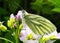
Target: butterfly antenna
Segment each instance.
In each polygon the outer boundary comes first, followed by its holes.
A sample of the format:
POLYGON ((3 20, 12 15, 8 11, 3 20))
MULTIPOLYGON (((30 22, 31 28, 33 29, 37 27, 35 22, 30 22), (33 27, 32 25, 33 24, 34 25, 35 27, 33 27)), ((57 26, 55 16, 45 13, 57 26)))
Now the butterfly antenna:
POLYGON ((23 16, 22 14, 23 18, 25 15, 25 11, 21 5, 20 6, 17 2, 13 2, 15 3, 15 5, 19 6, 22 10, 23 16))

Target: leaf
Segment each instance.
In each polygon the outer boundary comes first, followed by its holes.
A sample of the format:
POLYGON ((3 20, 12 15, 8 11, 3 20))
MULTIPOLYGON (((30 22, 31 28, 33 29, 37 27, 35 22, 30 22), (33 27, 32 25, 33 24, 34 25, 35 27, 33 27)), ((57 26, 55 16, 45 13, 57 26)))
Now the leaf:
POLYGON ((41 4, 42 4, 42 0, 36 0, 36 1, 31 3, 31 8, 35 10, 40 10, 41 4))
POLYGON ((44 2, 43 5, 42 10, 43 14, 52 14, 53 13, 52 10, 54 7, 55 6, 51 3, 47 1, 48 2, 44 2))
POLYGON ((36 0, 36 1, 31 3, 31 7, 32 9, 37 11, 37 13, 48 14, 52 14, 52 11, 51 11, 54 7, 53 3, 52 3, 47 0, 36 0))
POLYGON ((60 4, 60 0, 49 0, 47 1, 51 2, 57 6, 59 6, 60 4))
POLYGON ((20 5, 18 4, 20 4, 20 0, 7 0, 9 10, 12 12, 15 12, 20 5))
POLYGON ((31 9, 37 12, 36 13, 36 14, 40 14, 42 5, 42 0, 36 0, 35 2, 31 2, 31 9))
POLYGON ((48 0, 51 2, 56 6, 54 7, 56 8, 52 9, 52 11, 59 12, 60 12, 60 0, 48 0))
POLYGON ((52 9, 52 11, 59 12, 60 12, 60 8, 56 8, 52 9))
POLYGON ((0 15, 5 14, 9 13, 5 10, 5 9, 0 7, 0 15))

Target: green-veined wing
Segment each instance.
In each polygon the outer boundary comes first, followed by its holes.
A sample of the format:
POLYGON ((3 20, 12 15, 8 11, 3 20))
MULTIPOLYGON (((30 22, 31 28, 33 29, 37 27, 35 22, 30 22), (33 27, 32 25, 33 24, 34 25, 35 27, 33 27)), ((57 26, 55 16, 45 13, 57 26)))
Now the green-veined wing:
POLYGON ((34 33, 42 35, 51 33, 56 30, 56 28, 54 24, 52 23, 47 19, 41 16, 28 13, 26 15, 26 12, 23 18, 23 22, 24 20, 25 22, 34 33))

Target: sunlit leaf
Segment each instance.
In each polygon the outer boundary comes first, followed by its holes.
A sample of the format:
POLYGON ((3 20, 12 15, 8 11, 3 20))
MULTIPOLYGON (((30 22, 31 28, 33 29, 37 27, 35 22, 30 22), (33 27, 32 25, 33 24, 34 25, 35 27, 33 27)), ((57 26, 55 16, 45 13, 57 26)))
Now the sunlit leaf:
POLYGON ((60 12, 60 8, 56 8, 52 9, 52 11, 59 12, 60 12))
POLYGON ((60 0, 48 0, 51 2, 55 5, 55 8, 51 11, 60 12, 60 0))
POLYGON ((38 12, 36 13, 48 14, 52 14, 52 11, 51 11, 54 7, 53 3, 52 3, 47 0, 36 0, 36 1, 31 3, 31 8, 36 11, 38 12))
POLYGON ((42 4, 42 0, 36 0, 36 1, 31 3, 32 7, 32 9, 36 10, 40 10, 40 7, 42 7, 41 4, 42 4))

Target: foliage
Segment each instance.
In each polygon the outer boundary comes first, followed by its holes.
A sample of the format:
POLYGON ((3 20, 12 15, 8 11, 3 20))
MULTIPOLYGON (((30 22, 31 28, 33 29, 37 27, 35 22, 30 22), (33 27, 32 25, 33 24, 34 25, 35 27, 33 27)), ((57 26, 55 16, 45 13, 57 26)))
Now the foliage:
POLYGON ((51 9, 56 12, 60 12, 60 0, 48 0, 51 2, 55 5, 55 8, 51 9))

